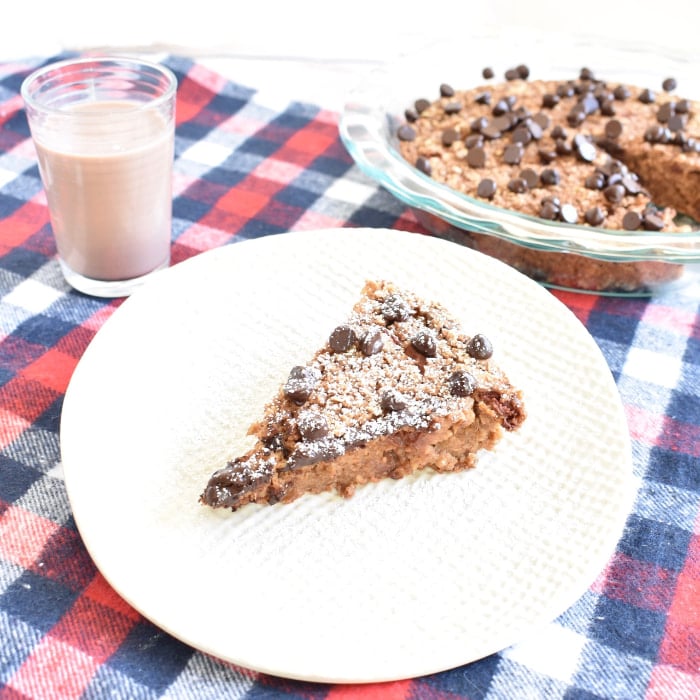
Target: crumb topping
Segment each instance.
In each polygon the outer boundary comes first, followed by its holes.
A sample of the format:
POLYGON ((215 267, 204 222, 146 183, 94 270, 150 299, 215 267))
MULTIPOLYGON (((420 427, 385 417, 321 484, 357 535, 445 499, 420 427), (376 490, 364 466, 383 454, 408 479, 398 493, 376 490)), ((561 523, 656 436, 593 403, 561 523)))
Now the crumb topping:
POLYGON ((406 430, 437 431, 444 419, 457 420, 475 410, 481 395, 489 397, 488 407, 495 403, 506 406, 498 411, 505 429, 515 430, 525 417, 520 396, 490 359, 494 349, 484 334, 464 335, 455 319, 438 303, 426 301, 385 281, 367 282, 361 298, 344 323, 331 330, 326 344, 307 365, 294 367, 275 399, 266 408, 263 419, 251 429, 260 442, 252 452, 233 461, 213 475, 203 497, 206 502, 238 497, 272 480, 275 472, 279 474, 337 458, 376 439, 406 430))
MULTIPOLYGON (((457 90, 445 84, 439 86, 439 98, 420 97, 405 111, 405 120, 396 130, 402 155, 419 170, 452 188, 504 208, 555 221, 624 230, 687 230, 689 225, 674 220, 677 211, 700 220, 700 209, 696 195, 700 165, 700 109, 697 103, 673 94, 677 82, 671 78, 664 81, 660 93, 647 88, 614 84, 596 78, 591 69, 583 68, 577 77, 566 81, 532 80, 525 64, 506 71, 503 83, 486 83, 472 89, 457 90), (690 182, 683 183, 683 173, 689 174, 690 182)), ((493 70, 482 73, 494 78, 493 70)))

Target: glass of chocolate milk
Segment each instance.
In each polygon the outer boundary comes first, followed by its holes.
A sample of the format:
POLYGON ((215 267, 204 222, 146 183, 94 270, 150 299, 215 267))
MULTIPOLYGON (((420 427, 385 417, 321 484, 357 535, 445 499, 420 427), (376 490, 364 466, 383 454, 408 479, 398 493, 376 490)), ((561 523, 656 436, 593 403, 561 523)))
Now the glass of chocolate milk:
POLYGON ((79 291, 98 297, 125 297, 157 270, 167 267, 170 262, 176 78, 170 70, 154 63, 117 57, 99 57, 56 62, 35 71, 24 81, 21 91, 36 152, 61 268, 68 283, 79 291))

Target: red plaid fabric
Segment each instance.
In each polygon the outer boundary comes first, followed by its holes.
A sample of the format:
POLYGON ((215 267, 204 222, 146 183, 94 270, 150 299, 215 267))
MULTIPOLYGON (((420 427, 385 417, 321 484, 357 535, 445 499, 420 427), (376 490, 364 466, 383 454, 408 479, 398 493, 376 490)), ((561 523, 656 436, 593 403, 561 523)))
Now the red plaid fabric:
MULTIPOLYGON (((136 613, 105 582, 83 547, 69 508, 59 463, 58 432, 62 401, 69 378, 87 344, 121 302, 88 298, 67 288, 58 267, 45 202, 19 92, 21 81, 37 63, 0 65, 0 700, 103 698, 287 698, 357 700, 544 698, 700 698, 700 407, 700 287, 690 286, 653 299, 628 300, 558 292, 557 296, 578 316, 599 344, 614 375, 626 409, 632 439, 635 471, 642 485, 623 536, 605 571, 577 603, 533 638, 474 663, 428 677, 391 683, 350 686, 306 683, 267 676, 223 663, 180 643, 136 613)), ((310 104, 291 103, 282 109, 259 102, 253 89, 227 81, 190 60, 171 56, 165 61, 179 76, 172 261, 176 262, 223 244, 289 230, 366 226, 422 231, 411 213, 359 172, 339 141, 336 114, 310 104)))

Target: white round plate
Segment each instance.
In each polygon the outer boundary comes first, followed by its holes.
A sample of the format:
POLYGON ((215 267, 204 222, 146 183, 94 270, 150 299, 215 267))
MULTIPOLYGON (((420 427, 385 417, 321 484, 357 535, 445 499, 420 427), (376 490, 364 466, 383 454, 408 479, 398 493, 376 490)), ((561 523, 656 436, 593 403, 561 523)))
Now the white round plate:
POLYGON ((607 563, 622 532, 634 495, 629 437, 619 395, 602 354, 581 323, 549 292, 505 265, 455 244, 420 234, 377 229, 332 229, 270 236, 213 250, 166 270, 124 302, 100 330, 78 364, 65 397, 61 428, 62 460, 69 496, 79 531, 98 568, 121 596, 156 625, 203 652, 257 671, 300 679, 330 682, 369 682, 413 677, 452 668, 505 648, 556 617, 580 597, 607 563), (422 474, 363 487, 348 501, 334 495, 306 496, 289 505, 247 506, 235 512, 208 509, 197 501, 211 473, 250 444, 245 432, 295 364, 305 361, 347 315, 366 278, 386 278, 446 305, 461 321, 466 334, 486 333, 495 345, 495 359, 523 391, 529 415, 520 431, 506 435, 495 451, 483 454, 476 469, 453 475, 422 474))

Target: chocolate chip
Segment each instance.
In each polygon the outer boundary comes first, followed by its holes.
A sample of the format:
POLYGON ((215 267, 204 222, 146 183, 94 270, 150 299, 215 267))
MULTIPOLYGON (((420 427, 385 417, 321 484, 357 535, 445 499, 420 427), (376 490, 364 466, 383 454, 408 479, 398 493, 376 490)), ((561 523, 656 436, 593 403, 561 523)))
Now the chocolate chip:
POLYGON ((307 400, 320 379, 320 371, 314 368, 310 368, 302 366, 293 367, 285 384, 283 390, 284 395, 296 404, 301 405, 307 400))
POLYGON ((318 440, 326 437, 329 431, 328 423, 325 417, 316 411, 310 410, 301 411, 297 417, 297 426, 303 440, 309 441, 318 440))
POLYGON ((397 322, 402 322, 407 320, 411 314, 411 310, 403 299, 396 294, 392 294, 385 299, 381 305, 381 313, 387 325, 397 322))
POLYGON ((344 353, 351 349, 355 345, 357 338, 353 329, 348 325, 340 325, 334 329, 329 338, 329 346, 332 351, 336 353, 344 353))
POLYGON ((571 155, 573 152, 573 146, 563 139, 558 139, 555 143, 555 149, 558 155, 565 156, 571 155))
POLYGON ((527 192, 529 189, 527 181, 522 178, 518 177, 519 178, 513 178, 508 182, 507 186, 509 191, 519 194, 527 192))
POLYGON ((241 496, 272 482, 274 460, 255 461, 255 467, 251 469, 251 461, 244 458, 236 458, 225 467, 214 472, 207 486, 204 497, 208 503, 215 503, 222 505, 235 507, 240 504, 241 496))
POLYGON ((700 141, 689 137, 684 137, 681 142, 680 145, 683 152, 691 153, 693 152, 700 153, 700 141))
POLYGON ((511 68, 507 70, 506 69, 504 76, 506 81, 512 81, 518 79, 520 76, 517 69, 515 68, 511 68))
POLYGON ((675 112, 678 114, 687 114, 690 110, 690 101, 686 99, 682 99, 675 103, 675 112))
POLYGON ((572 97, 574 94, 574 87, 569 83, 564 83, 557 86, 556 91, 556 95, 561 98, 568 97, 572 97))
POLYGON ((646 87, 640 94, 638 98, 641 103, 647 104, 651 104, 655 102, 656 96, 654 92, 646 87))
POLYGON ((595 79, 593 71, 587 67, 582 67, 579 74, 579 80, 591 81, 595 79))
POLYGON ((505 114, 495 115, 491 121, 491 125, 496 129, 498 129, 501 133, 509 131, 517 122, 517 121, 511 113, 503 113, 505 114))
POLYGON ((612 99, 603 99, 600 104, 600 111, 603 116, 611 117, 616 114, 616 110, 614 102, 612 99))
POLYGON ((607 138, 615 140, 622 134, 623 129, 623 125, 619 120, 615 119, 611 119, 606 123, 604 131, 607 138))
POLYGON ((605 174, 608 178, 612 178, 616 175, 620 175, 626 172, 627 168, 620 160, 613 158, 609 158, 599 168, 601 172, 605 174))
POLYGON ((518 106, 514 111, 514 115, 519 122, 528 122, 532 120, 532 113, 527 107, 523 106, 518 106))
POLYGON ((450 392, 453 396, 466 397, 472 395, 476 387, 477 383, 475 378, 469 373, 465 371, 459 370, 452 373, 448 379, 448 385, 450 392))
POLYGON ((667 123, 672 115, 675 114, 675 104, 672 102, 668 102, 661 105, 657 111, 656 117, 658 122, 663 124, 667 123))
POLYGON ((644 136, 644 140, 650 143, 664 143, 668 141, 670 132, 661 125, 657 124, 648 127, 645 131, 644 136))
POLYGON ((612 203, 619 203, 625 195, 625 189, 623 185, 619 184, 614 184, 606 187, 603 192, 607 200, 612 203))
POLYGON ((595 145, 585 136, 582 134, 578 134, 574 137, 573 142, 579 159, 585 162, 591 162, 595 159, 597 152, 595 145))
POLYGON ((540 161, 544 164, 548 164, 552 162, 557 159, 557 154, 555 150, 544 148, 540 148, 538 151, 538 156, 540 161))
POLYGON ((606 178, 602 173, 598 172, 594 172, 587 176, 584 183, 586 188, 594 190, 600 190, 605 186, 606 182, 606 178))
POLYGON ((686 135, 678 132, 675 136, 683 152, 691 152, 700 153, 700 140, 686 135))
POLYGON ((397 134, 398 138, 402 141, 409 142, 415 140, 417 134, 414 128, 408 124, 403 124, 397 129, 397 134))
POLYGON ((494 140, 500 138, 502 134, 501 130, 497 126, 490 122, 480 129, 480 133, 486 138, 490 140, 494 140))
POLYGON ((444 109, 445 114, 450 115, 457 114, 461 111, 463 106, 461 102, 457 101, 450 101, 443 106, 443 111, 444 109))
POLYGON ((414 102, 414 106, 416 111, 419 115, 423 112, 430 107, 431 102, 427 99, 423 98, 419 98, 414 102))
POLYGON ((482 334, 476 334, 467 342, 466 349, 471 358, 483 360, 490 358, 493 353, 493 348, 489 339, 482 334))
POLYGON ((434 334, 428 330, 420 330, 411 340, 411 344, 415 350, 426 357, 434 357, 437 352, 437 343, 434 334))
POLYGON ((495 181, 489 178, 485 178, 480 181, 477 187, 477 195, 482 198, 491 200, 495 194, 497 187, 495 181))
POLYGON ((417 120, 419 115, 415 109, 411 107, 406 109, 404 113, 405 119, 409 122, 413 123, 417 120))
POLYGON ((662 217, 656 212, 650 211, 652 212, 646 212, 644 213, 642 225, 645 230, 654 231, 658 231, 662 230, 664 226, 664 222, 662 217))
POLYGON ((616 141, 603 136, 598 136, 595 140, 596 145, 608 153, 617 157, 622 157, 626 153, 626 149, 621 144, 616 141))
POLYGON ((551 120, 549 116, 543 112, 539 112, 533 116, 533 120, 540 128, 543 131, 549 128, 550 124, 551 124, 551 120))
POLYGON ((384 413, 387 413, 404 410, 407 406, 407 399, 397 390, 392 388, 383 392, 380 399, 380 404, 384 413))
POLYGON ((594 94, 590 93, 586 93, 579 101, 577 107, 587 115, 591 115, 598 111, 600 104, 597 98, 594 94))
POLYGON ((475 102, 478 104, 489 105, 491 101, 491 92, 487 91, 478 94, 475 98, 475 102))
POLYGON ((515 129, 512 134, 511 138, 513 142, 517 143, 526 144, 530 142, 533 137, 531 131, 524 123, 515 129))
POLYGON ((475 133, 467 136, 464 142, 466 147, 469 149, 471 148, 483 146, 484 142, 483 136, 481 134, 475 133))
POLYGON ((541 139, 543 135, 543 129, 546 128, 541 126, 539 122, 536 118, 527 118, 524 123, 530 134, 532 139, 537 141, 541 139))
POLYGON ((555 185, 559 184, 561 178, 558 170, 551 168, 547 168, 542 170, 540 177, 542 184, 547 185, 555 185))
POLYGON ((384 343, 382 332, 376 329, 374 330, 370 330, 365 333, 360 343, 360 349, 363 354, 368 357, 377 354, 382 350, 384 343))
POLYGON ((592 207, 587 210, 584 215, 584 218, 587 223, 592 226, 600 226, 604 222, 605 218, 605 214, 603 210, 599 207, 592 207))
POLYGON ((632 173, 625 173, 622 178, 621 183, 625 188, 626 192, 631 195, 636 195, 643 191, 643 189, 636 175, 632 173))
POLYGON ((513 120, 513 126, 522 126, 531 131, 531 135, 534 137, 535 133, 538 133, 539 127, 536 123, 533 131, 530 125, 534 123, 533 116, 530 110, 523 106, 519 106, 510 115, 513 120))
POLYGON ((539 184, 540 180, 540 176, 534 169, 530 168, 526 168, 519 173, 519 178, 525 181, 529 189, 536 188, 539 184))
POLYGON ((562 125, 555 125, 551 131, 551 137, 556 140, 561 139, 567 139, 567 133, 565 129, 562 125))
POLYGON ((681 131, 685 128, 686 124, 686 116, 682 114, 673 114, 668 121, 668 129, 673 133, 681 131))
POLYGON ((429 159, 423 156, 419 156, 417 159, 415 164, 417 169, 427 175, 431 175, 432 171, 432 167, 429 159))
POLYGON ((439 88, 440 96, 443 97, 450 97, 454 96, 455 92, 454 88, 450 85, 446 83, 442 83, 439 88))
POLYGON ((510 111, 511 107, 510 103, 505 99, 500 99, 492 109, 492 114, 495 116, 500 116, 510 111))
POLYGON ((473 120, 470 124, 470 129, 472 132, 479 133, 489 124, 488 120, 484 115, 473 120))
POLYGON ((525 124, 532 120, 532 113, 527 107, 523 106, 519 106, 514 109, 512 114, 515 119, 515 123, 521 123, 525 124))
POLYGON ((519 64, 515 69, 517 73, 519 78, 525 80, 529 77, 530 71, 528 66, 524 64, 519 64))
POLYGON ((448 147, 452 145, 456 141, 460 139, 459 132, 455 128, 449 127, 442 131, 441 137, 441 141, 443 146, 448 147))
POLYGON ((558 218, 560 210, 560 206, 556 198, 546 198, 542 201, 539 216, 544 219, 553 221, 558 218))
POLYGON ((483 147, 479 146, 469 149, 467 156, 467 162, 471 168, 483 168, 486 163, 486 153, 483 147))
POLYGON ((555 221, 559 215, 559 208, 549 202, 544 202, 541 206, 539 214, 540 218, 551 221, 555 221))
POLYGON ((677 82, 675 78, 669 77, 664 80, 662 84, 663 90, 667 92, 671 92, 677 88, 677 82))
POLYGON ((639 229, 642 223, 642 216, 637 212, 633 211, 629 211, 625 213, 622 221, 622 225, 625 230, 632 231, 639 229))
POLYGON ((577 223, 579 217, 578 212, 575 206, 570 204, 563 204, 560 209, 559 215, 561 220, 566 223, 573 224, 577 223))
POLYGON ((289 457, 284 469, 291 470, 296 469, 323 461, 328 461, 336 459, 345 453, 345 446, 340 439, 323 439, 316 441, 300 442, 289 457))
POLYGON ((568 114, 566 118, 567 122, 570 126, 575 127, 581 125, 585 119, 586 115, 584 110, 583 110, 578 107, 574 107, 568 114))
POLYGON ((288 452, 285 447, 284 440, 282 436, 277 434, 262 437, 261 441, 266 448, 274 452, 282 452, 286 456, 288 452))
POLYGON ((495 74, 494 70, 490 67, 485 67, 482 71, 482 77, 485 79, 492 79, 495 75, 495 74))
POLYGON ((560 96, 550 93, 548 93, 543 96, 542 101, 542 107, 550 109, 554 108, 560 101, 560 96))
POLYGON ((630 97, 631 93, 628 87, 624 85, 619 85, 613 90, 613 94, 616 100, 624 101, 630 97))
POLYGON ((693 140, 689 137, 681 130, 674 133, 673 136, 672 143, 675 145, 680 146, 682 150, 687 151, 688 142, 693 140))
POLYGON ((523 156, 524 150, 521 144, 515 143, 507 146, 504 151, 504 161, 508 164, 514 165, 519 164, 523 156))

